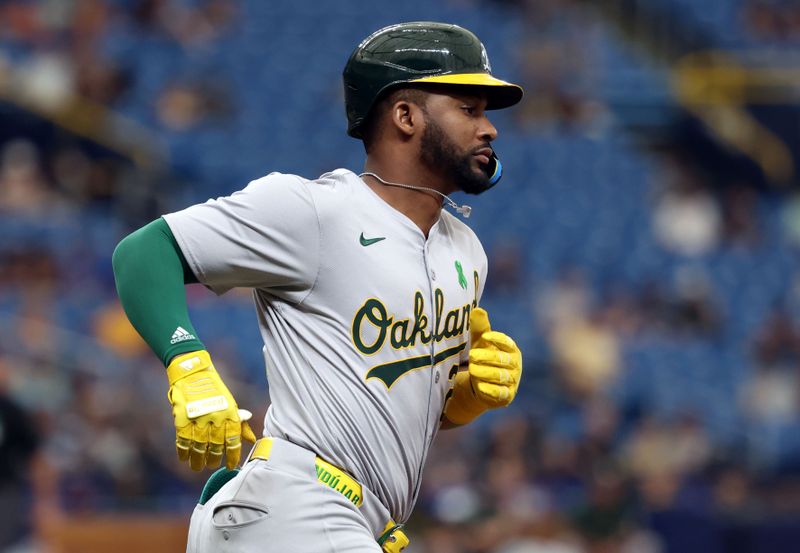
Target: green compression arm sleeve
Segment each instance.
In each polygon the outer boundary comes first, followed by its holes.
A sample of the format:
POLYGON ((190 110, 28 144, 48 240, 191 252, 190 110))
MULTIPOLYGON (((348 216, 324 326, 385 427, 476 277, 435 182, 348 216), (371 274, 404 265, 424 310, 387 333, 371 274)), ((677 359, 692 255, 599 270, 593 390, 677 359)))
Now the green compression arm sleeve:
POLYGON ((159 218, 129 235, 119 243, 113 254, 112 261, 117 290, 123 307, 132 325, 166 366, 172 358, 179 354, 204 349, 189 318, 184 284, 198 282, 181 251, 166 221, 159 218))

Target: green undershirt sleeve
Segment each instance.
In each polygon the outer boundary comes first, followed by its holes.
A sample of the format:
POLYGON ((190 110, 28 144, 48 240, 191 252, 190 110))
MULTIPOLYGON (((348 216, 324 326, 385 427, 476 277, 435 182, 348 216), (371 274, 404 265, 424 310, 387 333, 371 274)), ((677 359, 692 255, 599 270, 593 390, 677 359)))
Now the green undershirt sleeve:
POLYGON ((120 242, 113 253, 112 262, 117 290, 122 305, 132 325, 166 366, 172 358, 179 354, 204 349, 189 318, 185 288, 185 284, 198 282, 180 249, 167 223, 162 217, 128 235, 120 242))

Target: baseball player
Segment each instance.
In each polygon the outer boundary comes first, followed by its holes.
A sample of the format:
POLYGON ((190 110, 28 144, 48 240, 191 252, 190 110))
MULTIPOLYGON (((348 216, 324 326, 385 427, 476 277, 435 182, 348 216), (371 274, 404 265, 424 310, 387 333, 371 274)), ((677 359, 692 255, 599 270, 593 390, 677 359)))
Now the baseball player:
POLYGON ((179 457, 197 469, 227 465, 212 476, 191 518, 188 552, 261 552, 300 553, 400 551, 409 542, 402 529, 417 499, 426 455, 439 429, 466 424, 487 410, 508 405, 514 399, 521 376, 521 353, 511 338, 491 329, 487 313, 478 307, 487 272, 487 256, 473 231, 441 206, 446 202, 466 216, 469 210, 445 196, 458 189, 476 195, 495 185, 503 170, 490 144, 497 135, 486 111, 512 106, 522 98, 521 87, 492 77, 486 50, 474 34, 455 25, 418 21, 390 26, 373 33, 356 48, 343 70, 349 135, 362 140, 366 151, 365 171, 359 174, 340 168, 311 181, 294 175, 271 173, 231 195, 168 214, 126 237, 115 250, 113 261, 119 295, 130 320, 166 366, 179 457), (257 309, 272 403, 265 416, 263 437, 257 440, 219 374, 188 316, 184 284, 198 281, 219 295, 235 287, 251 287, 257 309), (246 462, 237 470, 243 439, 256 442, 246 462))

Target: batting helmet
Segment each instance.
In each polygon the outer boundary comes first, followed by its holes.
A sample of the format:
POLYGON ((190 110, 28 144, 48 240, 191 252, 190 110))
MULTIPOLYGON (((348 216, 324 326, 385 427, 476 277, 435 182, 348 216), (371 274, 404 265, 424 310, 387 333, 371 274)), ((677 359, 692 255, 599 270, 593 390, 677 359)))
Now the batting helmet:
POLYGON ((486 50, 478 38, 471 32, 457 25, 432 22, 410 22, 385 27, 366 38, 352 53, 344 69, 345 104, 348 121, 348 135, 362 139, 362 126, 372 107, 383 93, 406 83, 424 83, 479 87, 486 91, 488 100, 487 109, 499 109, 511 106, 520 101, 523 92, 521 87, 493 77, 486 50))

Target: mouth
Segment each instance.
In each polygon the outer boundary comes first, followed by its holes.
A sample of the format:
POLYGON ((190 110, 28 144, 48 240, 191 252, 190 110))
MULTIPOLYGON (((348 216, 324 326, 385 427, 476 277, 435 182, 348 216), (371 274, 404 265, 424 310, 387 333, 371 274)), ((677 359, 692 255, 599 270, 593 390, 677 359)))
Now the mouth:
POLYGON ((493 152, 491 148, 487 147, 483 147, 474 152, 473 155, 476 158, 478 162, 485 165, 489 163, 493 152))

